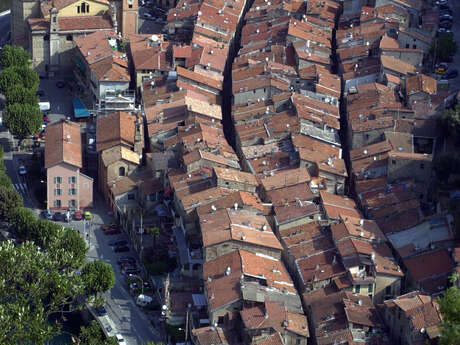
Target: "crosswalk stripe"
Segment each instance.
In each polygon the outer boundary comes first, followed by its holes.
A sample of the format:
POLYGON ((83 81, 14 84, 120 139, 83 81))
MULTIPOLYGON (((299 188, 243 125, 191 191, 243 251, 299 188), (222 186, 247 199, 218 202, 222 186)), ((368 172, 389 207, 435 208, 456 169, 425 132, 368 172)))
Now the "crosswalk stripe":
POLYGON ((21 183, 21 186, 25 194, 27 194, 27 185, 23 183, 21 183))
POLYGON ((14 188, 19 191, 20 191, 20 189, 19 184, 14 184, 14 188))

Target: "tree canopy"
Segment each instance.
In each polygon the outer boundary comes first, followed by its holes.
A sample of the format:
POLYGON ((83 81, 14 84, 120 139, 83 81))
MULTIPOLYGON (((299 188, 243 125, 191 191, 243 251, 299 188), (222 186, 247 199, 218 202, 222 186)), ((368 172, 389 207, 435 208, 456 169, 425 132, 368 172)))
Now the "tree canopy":
POLYGON ((107 263, 102 260, 96 260, 90 262, 83 267, 81 276, 85 282, 86 290, 86 294, 96 296, 97 294, 109 291, 114 286, 115 282, 115 276, 111 265, 107 263))
POLYGON ((25 89, 23 85, 17 84, 7 89, 5 96, 6 98, 7 104, 19 103, 37 105, 38 101, 38 98, 35 91, 31 89, 26 88, 25 89))
POLYGON ((12 68, 5 68, 7 69, 3 69, 0 73, 0 92, 4 94, 8 93, 8 89, 16 85, 23 85, 20 75, 12 68))
POLYGON ((4 120, 7 127, 13 135, 23 139, 29 136, 34 135, 38 133, 41 127, 42 121, 42 116, 40 111, 37 105, 15 103, 7 106, 4 116, 4 120))
POLYGON ((27 89, 33 90, 35 92, 38 88, 40 81, 37 73, 32 69, 27 66, 12 66, 14 67, 9 67, 14 70, 13 71, 19 75, 23 86, 27 89))
POLYGON ((441 35, 433 41, 432 45, 430 49, 430 54, 438 61, 446 61, 452 56, 456 54, 457 50, 457 44, 452 35, 441 35))
POLYGON ((30 54, 26 51, 25 51, 23 47, 17 46, 5 45, 1 52, 0 58, 0 62, 1 66, 5 69, 12 66, 29 66, 30 54))
MULTIPOLYGON (((438 301, 440 307, 440 311, 443 317, 443 320, 441 324, 441 330, 440 345, 451 345, 456 344, 460 338, 460 291, 458 287, 454 285, 448 288, 445 293, 443 297, 439 298, 438 301)), ((454 282, 459 278, 456 275, 451 278, 454 282)))
POLYGON ((8 220, 13 212, 14 209, 21 206, 23 201, 21 196, 16 190, 9 186, 4 186, 0 185, 0 219, 4 220, 8 220))
POLYGON ((79 335, 80 345, 118 345, 117 341, 114 337, 110 337, 105 339, 105 337, 101 330, 99 325, 98 325, 97 321, 93 320, 89 324, 88 326, 81 326, 79 335))

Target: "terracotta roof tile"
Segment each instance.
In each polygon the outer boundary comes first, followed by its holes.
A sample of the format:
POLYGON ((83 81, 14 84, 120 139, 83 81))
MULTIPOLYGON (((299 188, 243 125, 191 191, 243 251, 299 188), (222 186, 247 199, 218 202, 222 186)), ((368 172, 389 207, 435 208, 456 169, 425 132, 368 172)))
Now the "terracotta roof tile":
POLYGON ((423 280, 434 276, 447 275, 451 273, 454 266, 454 263, 447 250, 445 249, 442 249, 412 257, 404 259, 403 260, 404 265, 412 277, 415 281, 419 282, 423 280))
POLYGON ((403 75, 414 74, 417 72, 417 68, 414 66, 410 64, 399 59, 384 55, 380 56, 382 67, 390 70, 394 71, 403 75))
POLYGON ((229 343, 226 336, 226 332, 220 327, 216 328, 209 326, 208 327, 196 328, 192 330, 192 334, 196 339, 198 343, 197 345, 228 345, 229 343))
POLYGON ((80 16, 76 17, 58 17, 59 27, 60 31, 64 31, 101 30, 107 30, 113 28, 110 18, 106 16, 80 16))
POLYGON ((136 116, 120 111, 118 111, 104 116, 99 116, 97 119, 97 135, 96 139, 98 152, 116 145, 126 145, 130 147, 134 144, 135 126, 136 116))
POLYGON ((48 125, 46 128, 45 145, 45 169, 62 162, 70 164, 80 168, 82 167, 81 134, 80 129, 80 125, 74 122, 65 120, 48 125))
POLYGON ((409 95, 419 92, 424 92, 430 95, 437 94, 437 83, 436 79, 424 74, 419 74, 414 76, 410 76, 405 79, 405 86, 406 94, 409 95))
POLYGON ((311 179, 310 175, 305 167, 301 167, 299 168, 282 170, 276 173, 272 176, 268 176, 261 179, 261 183, 266 191, 270 191, 275 189, 282 188, 303 183, 308 183, 311 179))

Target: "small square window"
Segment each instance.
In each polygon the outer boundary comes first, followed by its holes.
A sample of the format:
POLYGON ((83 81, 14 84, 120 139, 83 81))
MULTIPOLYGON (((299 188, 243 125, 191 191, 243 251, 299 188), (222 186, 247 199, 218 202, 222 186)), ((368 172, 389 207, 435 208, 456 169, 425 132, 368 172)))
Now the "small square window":
POLYGON ((76 182, 76 177, 74 176, 72 176, 68 178, 69 184, 75 184, 76 182))
POLYGON ((354 288, 354 293, 360 293, 360 285, 355 285, 354 288))
POLYGON ((134 200, 135 198, 134 194, 128 194, 128 200, 134 200))
POLYGON ((54 188, 54 195, 57 196, 61 196, 62 194, 62 189, 60 189, 56 188, 55 190, 54 188))
POLYGON ((53 206, 56 207, 61 207, 61 200, 54 200, 53 202, 53 206))

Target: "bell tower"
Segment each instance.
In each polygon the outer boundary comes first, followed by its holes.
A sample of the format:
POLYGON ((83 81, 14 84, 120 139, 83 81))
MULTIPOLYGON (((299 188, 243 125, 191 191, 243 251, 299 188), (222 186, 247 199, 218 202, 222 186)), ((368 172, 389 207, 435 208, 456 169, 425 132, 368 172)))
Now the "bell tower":
POLYGON ((41 17, 40 10, 40 0, 12 0, 11 3, 11 44, 20 45, 27 49, 29 46, 29 29, 27 19, 32 18, 37 18, 41 17))
POLYGON ((124 37, 128 34, 138 34, 138 0, 113 0, 114 5, 116 6, 117 12, 117 19, 118 29, 124 37))

